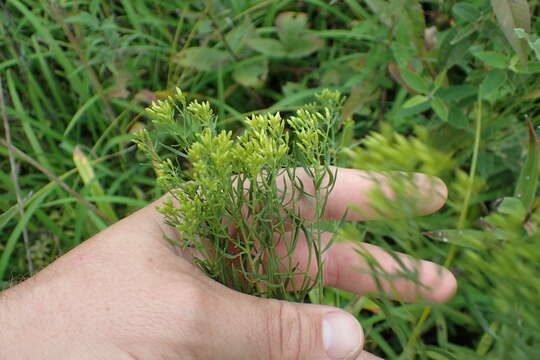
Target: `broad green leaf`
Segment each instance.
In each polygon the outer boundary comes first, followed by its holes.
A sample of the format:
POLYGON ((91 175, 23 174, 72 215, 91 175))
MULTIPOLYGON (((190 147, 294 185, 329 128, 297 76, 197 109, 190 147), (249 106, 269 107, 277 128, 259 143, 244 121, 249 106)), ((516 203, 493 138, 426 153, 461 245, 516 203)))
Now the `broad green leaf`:
POLYGON ((499 205, 498 204, 497 211, 502 214, 513 215, 519 217, 523 217, 526 213, 526 209, 521 198, 515 197, 505 197, 499 205))
POLYGON ((316 36, 308 36, 310 35, 304 37, 298 45, 294 48, 287 51, 287 57, 303 57, 308 55, 316 51, 324 46, 324 41, 316 36))
POLYGON ((479 51, 472 54, 483 62, 490 66, 501 69, 507 68, 509 64, 509 59, 503 54, 498 52, 490 51, 479 51))
POLYGON ((464 113, 464 111, 462 108, 455 106, 451 106, 448 118, 448 123, 454 126, 454 127, 469 130, 470 128, 470 124, 468 119, 464 113))
POLYGON ((478 18, 480 16, 480 12, 477 7, 472 4, 465 2, 459 2, 452 7, 452 13, 460 20, 467 22, 475 22, 478 18))
POLYGON ((307 90, 303 84, 289 81, 282 86, 282 92, 285 98, 292 98, 298 95, 299 94, 301 94, 307 90))
POLYGON ((309 34, 306 29, 307 23, 307 15, 303 13, 291 12, 286 12, 279 14, 276 20, 276 27, 280 41, 284 48, 287 57, 301 57, 309 55, 320 48, 324 45, 324 41, 316 36, 309 34))
POLYGON ((247 19, 241 24, 235 27, 230 31, 226 34, 225 38, 232 52, 236 54, 240 52, 246 43, 247 39, 252 38, 254 33, 255 29, 254 25, 247 19))
POLYGON ((436 97, 434 97, 431 102, 431 104, 432 108, 437 115, 438 116, 444 121, 448 120, 449 113, 449 109, 445 102, 440 98, 436 97))
POLYGON ((460 101, 466 98, 476 96, 478 90, 476 86, 468 85, 455 85, 453 86, 445 87, 438 89, 434 96, 440 97, 447 101, 460 101))
POLYGON ((423 95, 416 95, 414 96, 408 100, 403 104, 403 108, 411 108, 426 102, 430 99, 429 98, 423 95))
POLYGON ((459 43, 473 34, 477 32, 480 28, 479 24, 478 22, 474 22, 464 26, 456 27, 454 33, 455 31, 455 35, 451 38, 450 45, 455 45, 459 43))
POLYGON ((440 54, 439 52, 440 63, 443 64, 444 68, 448 69, 457 64, 464 64, 468 61, 467 57, 470 48, 475 42, 478 35, 477 31, 478 29, 478 23, 471 23, 460 30, 458 29, 452 29, 449 33, 443 40, 440 46, 440 54))
POLYGON ((521 64, 516 64, 513 68, 513 69, 516 73, 525 74, 536 74, 540 73, 540 63, 530 63, 526 66, 525 66, 521 64))
POLYGON ((532 121, 528 120, 528 132, 529 140, 527 157, 519 176, 514 195, 521 200, 524 206, 528 210, 530 210, 534 200, 538 184, 539 168, 540 170, 539 161, 539 144, 532 121))
POLYGON ((275 39, 267 38, 252 38, 247 41, 248 46, 257 51, 265 55, 272 57, 282 57, 286 55, 285 49, 281 42, 275 39))
POLYGON ((434 81, 434 85, 435 87, 434 91, 437 91, 443 84, 447 78, 447 72, 448 71, 444 70, 437 75, 434 81))
POLYGON ((206 47, 191 47, 179 53, 177 60, 180 65, 193 68, 200 71, 208 71, 216 68, 224 63, 229 59, 229 55, 226 51, 218 49, 206 47))
POLYGON ((403 103, 402 107, 394 114, 398 118, 404 118, 408 117, 415 116, 429 110, 431 108, 429 99, 430 98, 426 97, 426 101, 420 103, 420 104, 405 108, 403 103))
POLYGON ((300 39, 304 36, 306 32, 307 20, 307 15, 304 13, 292 12, 284 12, 278 15, 276 19, 276 27, 278 34, 280 40, 285 47, 289 49, 296 45, 300 39))
POLYGON ((507 81, 506 73, 504 71, 497 69, 489 72, 487 76, 485 77, 480 85, 479 93, 482 98, 486 98, 495 91, 507 81))
POLYGON ((233 72, 232 75, 235 81, 244 86, 249 87, 257 87, 263 84, 266 79, 268 72, 268 61, 265 59, 260 59, 241 66, 237 66, 233 72))
POLYGON ((522 28, 525 32, 530 33, 531 29, 531 16, 529 6, 526 0, 491 0, 492 6, 500 26, 510 44, 519 56, 522 63, 527 64, 527 45, 526 41, 517 37, 514 31, 517 28, 522 28))
POLYGON ((419 75, 405 68, 401 68, 400 71, 401 76, 406 83, 414 90, 422 94, 427 94, 429 90, 430 85, 428 81, 419 75))

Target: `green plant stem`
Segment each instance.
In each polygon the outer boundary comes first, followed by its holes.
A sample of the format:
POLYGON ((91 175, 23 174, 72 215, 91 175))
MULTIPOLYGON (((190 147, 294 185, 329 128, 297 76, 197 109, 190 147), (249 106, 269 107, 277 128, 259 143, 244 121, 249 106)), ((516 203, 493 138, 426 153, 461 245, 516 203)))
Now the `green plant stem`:
POLYGON ((94 205, 87 200, 63 181, 57 176, 38 162, 23 152, 13 145, 10 146, 8 143, 3 140, 0 140, 0 144, 11 150, 13 154, 17 156, 37 169, 44 174, 50 179, 59 185, 63 189, 68 193, 77 199, 85 206, 90 210, 107 222, 108 224, 112 224, 113 222, 109 217, 94 205))
MULTIPOLYGON (((471 164, 469 175, 469 181, 463 205, 463 207, 458 220, 458 229, 462 229, 464 228, 473 187, 477 165, 477 161, 479 152, 481 136, 482 114, 482 101, 479 96, 477 104, 476 118, 475 135, 475 139, 471 164)), ((404 354, 406 358, 408 357, 412 358, 412 346, 421 334, 424 324, 431 312, 432 308, 431 306, 425 306, 421 315, 408 340, 404 354)), ((457 252, 457 244, 452 244, 445 261, 443 265, 447 268, 450 266, 457 252)))
MULTIPOLYGON (((5 133, 6 143, 8 150, 8 154, 11 171, 11 175, 15 191, 19 214, 21 219, 24 217, 24 208, 19 181, 17 168, 13 152, 13 147, 10 130, 9 122, 5 108, 5 103, 3 93, 2 79, 0 77, 0 111, 3 122, 5 133)), ((27 263, 29 273, 34 274, 34 270, 27 226, 25 226, 22 231, 23 235, 23 239, 27 263)))
POLYGON ((63 15, 60 8, 56 4, 52 3, 50 8, 55 20, 59 22, 70 44, 75 51, 84 67, 85 70, 95 91, 99 94, 100 99, 104 106, 104 109, 108 116, 111 123, 116 118, 111 104, 105 92, 97 74, 87 59, 85 54, 80 45, 80 41, 76 37, 67 24, 63 20, 63 15))
MULTIPOLYGON (((474 184, 475 176, 480 145, 481 136, 482 114, 482 101, 479 96, 477 105, 476 118, 475 139, 473 153, 469 175, 469 181, 463 207, 459 218, 457 228, 462 229, 464 228, 474 184)), ((445 267, 449 267, 453 260, 457 251, 457 245, 452 244, 448 255, 444 264, 445 267)))

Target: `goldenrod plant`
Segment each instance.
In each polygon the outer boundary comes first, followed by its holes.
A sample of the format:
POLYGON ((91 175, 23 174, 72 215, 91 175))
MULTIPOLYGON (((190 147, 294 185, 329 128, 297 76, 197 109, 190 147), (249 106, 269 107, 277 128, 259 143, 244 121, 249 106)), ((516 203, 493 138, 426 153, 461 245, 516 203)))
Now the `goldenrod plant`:
POLYGON ((239 291, 259 296, 302 301, 311 289, 322 286, 322 270, 314 277, 300 271, 292 256, 300 237, 306 241, 310 254, 306 268, 313 264, 321 270, 323 254, 329 245, 321 242, 321 230, 315 226, 324 213, 329 193, 334 185, 337 170, 334 166, 339 152, 340 108, 344 100, 338 92, 325 90, 316 96, 316 101, 300 108, 286 120, 278 112, 254 115, 245 119, 246 129, 237 137, 231 131, 219 130, 216 117, 208 102, 188 101, 178 88, 176 94, 164 100, 155 102, 146 110, 155 123, 157 138, 145 130, 138 135, 137 144, 151 157, 159 182, 172 195, 160 209, 169 225, 173 226, 181 233, 182 241, 177 245, 192 249, 196 263, 214 279, 239 291), (300 206, 313 207, 314 218, 306 220, 299 216, 300 206), (169 155, 160 155, 160 148, 169 149, 169 155))

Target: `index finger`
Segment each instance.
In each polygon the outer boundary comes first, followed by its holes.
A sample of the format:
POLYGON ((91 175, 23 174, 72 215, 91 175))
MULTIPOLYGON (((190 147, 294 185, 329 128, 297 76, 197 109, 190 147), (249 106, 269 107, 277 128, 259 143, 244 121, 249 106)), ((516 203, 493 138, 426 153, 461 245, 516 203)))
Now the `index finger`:
MULTIPOLYGON (((328 220, 345 220, 354 221, 371 220, 386 216, 392 217, 397 215, 390 213, 382 213, 375 205, 371 196, 372 191, 379 189, 388 200, 396 199, 397 195, 409 197, 415 204, 414 210, 416 215, 425 215, 436 211, 444 205, 447 197, 447 189, 444 183, 439 178, 419 173, 385 172, 375 172, 346 168, 331 167, 332 179, 327 175, 327 181, 334 181, 333 185, 329 191, 327 202, 321 219, 328 220), (408 193, 402 193, 398 194, 392 185, 398 177, 407 177, 408 193)), ((297 202, 285 200, 283 206, 287 207, 294 206, 298 215, 307 220, 317 220, 316 210, 311 199, 315 194, 315 186, 311 177, 304 169, 299 168, 294 170, 295 183, 301 183, 305 195, 300 197, 297 202)), ((149 221, 164 233, 175 238, 179 235, 170 227, 164 224, 162 215, 155 209, 171 198, 171 194, 167 194, 148 206, 145 212, 149 221)), ((292 196, 290 172, 284 171, 277 180, 277 186, 287 192, 288 197, 292 196)))
MULTIPOLYGON (((414 210, 416 215, 425 215, 436 211, 444 205, 447 197, 447 189, 444 183, 439 178, 419 173, 413 173, 391 172, 383 173, 345 168, 333 168, 335 172, 332 180, 335 182, 328 195, 328 201, 322 218, 326 220, 348 220, 352 221, 371 220, 386 216, 393 216, 397 214, 382 213, 373 202, 372 191, 379 189, 389 201, 395 199, 398 195, 408 197, 415 205, 414 210), (406 192, 398 194, 393 185, 400 179, 406 182, 406 192)), ((307 220, 316 220, 315 209, 308 198, 302 197, 297 205, 300 216, 307 220)), ((305 193, 312 196, 315 192, 315 186, 309 175, 303 169, 297 172, 298 180, 303 183, 305 193)))

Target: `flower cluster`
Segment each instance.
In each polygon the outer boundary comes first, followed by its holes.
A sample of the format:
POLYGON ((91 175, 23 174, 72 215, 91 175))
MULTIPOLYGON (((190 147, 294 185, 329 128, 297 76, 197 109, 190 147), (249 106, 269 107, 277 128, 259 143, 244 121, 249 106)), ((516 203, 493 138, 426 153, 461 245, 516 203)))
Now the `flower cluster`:
POLYGON ((176 95, 152 104, 148 111, 155 125, 155 131, 141 131, 137 141, 141 150, 147 153, 155 168, 159 183, 171 193, 171 198, 160 209, 169 224, 177 228, 182 239, 178 245, 198 249, 196 263, 213 278, 234 289, 259 296, 301 301, 312 288, 322 286, 322 271, 313 278, 302 272, 291 257, 301 236, 316 253, 309 259, 321 265, 322 251, 320 232, 298 214, 299 202, 308 201, 314 208, 317 222, 324 212, 329 191, 335 180, 333 166, 339 150, 336 139, 340 122, 339 108, 343 101, 339 93, 326 91, 316 97, 316 102, 299 109, 286 121, 279 113, 254 115, 245 120, 246 131, 234 138, 231 131, 221 129, 209 102, 188 101, 179 89, 176 95), (300 170, 308 176, 309 185, 297 175, 300 170), (300 274, 305 281, 294 281, 300 274))

